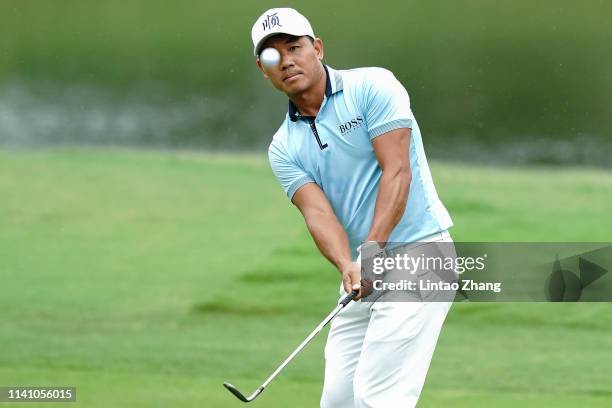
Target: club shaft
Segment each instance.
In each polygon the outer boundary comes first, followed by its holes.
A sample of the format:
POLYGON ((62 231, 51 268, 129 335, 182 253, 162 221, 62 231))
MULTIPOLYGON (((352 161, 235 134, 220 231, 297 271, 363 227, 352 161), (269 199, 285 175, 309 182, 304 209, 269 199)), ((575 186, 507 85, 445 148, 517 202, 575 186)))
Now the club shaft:
POLYGON ((283 362, 268 378, 262 385, 264 389, 283 369, 315 336, 340 312, 345 305, 339 304, 331 313, 329 313, 325 318, 305 339, 283 362))
POLYGON ((354 299, 358 292, 354 290, 343 299, 321 322, 305 339, 283 362, 268 378, 262 385, 261 388, 265 388, 283 369, 317 334, 350 302, 354 299))
POLYGON ((353 291, 340 301, 336 308, 326 316, 323 320, 307 337, 283 362, 266 380, 255 392, 248 397, 246 397, 234 386, 228 383, 224 383, 224 386, 238 398, 245 402, 250 402, 260 395, 266 387, 282 370, 328 323, 346 306, 355 298, 358 293, 357 289, 353 291))

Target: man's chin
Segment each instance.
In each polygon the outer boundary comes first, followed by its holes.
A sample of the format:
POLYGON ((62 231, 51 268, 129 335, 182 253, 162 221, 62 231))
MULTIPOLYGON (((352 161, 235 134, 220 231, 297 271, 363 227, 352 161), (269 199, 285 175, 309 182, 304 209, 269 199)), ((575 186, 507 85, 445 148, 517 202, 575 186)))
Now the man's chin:
POLYGON ((284 87, 285 93, 293 95, 298 94, 304 92, 307 88, 305 81, 301 78, 299 79, 301 80, 297 80, 287 83, 283 83, 284 87))

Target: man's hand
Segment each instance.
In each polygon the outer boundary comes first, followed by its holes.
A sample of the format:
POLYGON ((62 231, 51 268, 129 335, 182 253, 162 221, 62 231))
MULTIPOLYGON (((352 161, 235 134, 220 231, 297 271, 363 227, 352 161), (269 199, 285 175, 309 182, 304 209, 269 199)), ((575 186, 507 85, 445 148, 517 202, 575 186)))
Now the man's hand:
POLYGON ((362 294, 361 291, 361 267, 360 263, 354 262, 350 262, 343 266, 341 270, 343 286, 346 293, 350 293, 353 290, 358 290, 359 292, 354 300, 356 301, 360 299, 362 294))

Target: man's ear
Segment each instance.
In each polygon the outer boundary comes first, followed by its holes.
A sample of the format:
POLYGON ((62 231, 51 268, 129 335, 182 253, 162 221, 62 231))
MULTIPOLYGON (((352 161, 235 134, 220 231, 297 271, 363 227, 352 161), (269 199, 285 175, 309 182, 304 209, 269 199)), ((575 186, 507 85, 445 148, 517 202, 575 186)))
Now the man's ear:
POLYGON ((256 59, 256 64, 260 70, 263 74, 264 78, 269 79, 269 78, 264 69, 259 58, 256 59))
POLYGON ((323 43, 321 39, 317 37, 314 41, 313 44, 316 53, 319 60, 322 61, 324 57, 324 48, 323 43))

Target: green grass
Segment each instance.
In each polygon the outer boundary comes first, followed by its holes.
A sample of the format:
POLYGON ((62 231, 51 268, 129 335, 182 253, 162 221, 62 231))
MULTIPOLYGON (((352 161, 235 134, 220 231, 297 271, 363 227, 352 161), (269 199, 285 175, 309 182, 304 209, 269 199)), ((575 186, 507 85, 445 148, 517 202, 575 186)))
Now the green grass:
MULTIPOLYGON (((67 407, 229 407, 241 405, 220 384, 228 380, 248 391, 256 387, 328 311, 337 296, 337 273, 317 254, 297 211, 288 203, 262 156, 95 150, 60 150, 31 152, 0 152, 0 385, 76 385, 78 402, 67 407)), ((612 324, 609 304, 456 304, 445 324, 419 407, 545 407, 608 407, 612 401, 612 324)), ((544 168, 490 168, 434 163, 432 169, 437 187, 455 222, 454 239, 469 241, 611 241, 612 173, 597 170, 544 168)), ((325 336, 318 337, 253 405, 263 407, 312 407, 318 404, 323 370, 322 351, 325 336)))

